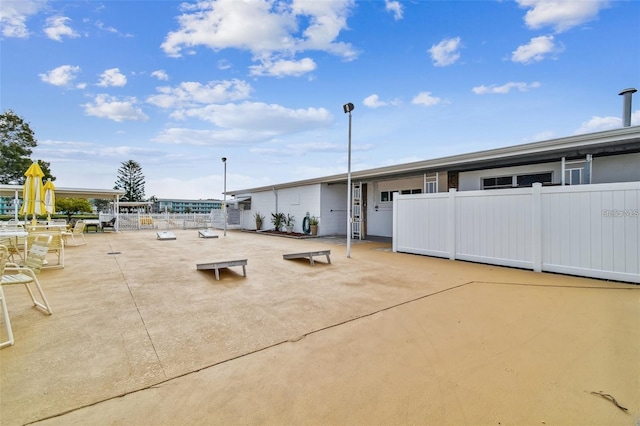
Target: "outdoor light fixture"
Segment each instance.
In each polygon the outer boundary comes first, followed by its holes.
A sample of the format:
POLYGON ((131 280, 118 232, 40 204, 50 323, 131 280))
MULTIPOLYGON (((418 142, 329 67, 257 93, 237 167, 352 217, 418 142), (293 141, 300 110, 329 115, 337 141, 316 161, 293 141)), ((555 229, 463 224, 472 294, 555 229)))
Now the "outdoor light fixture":
POLYGON ((222 161, 224 165, 224 201, 223 205, 224 219, 224 236, 226 236, 227 230, 227 216, 226 195, 226 163, 227 159, 226 157, 222 157, 222 161))
POLYGON ((343 105, 344 113, 349 113, 348 136, 348 163, 347 200, 347 257, 350 258, 351 245, 352 223, 352 199, 351 190, 352 192, 351 183, 351 130, 352 116, 351 112, 355 109, 353 103, 348 103, 343 105))

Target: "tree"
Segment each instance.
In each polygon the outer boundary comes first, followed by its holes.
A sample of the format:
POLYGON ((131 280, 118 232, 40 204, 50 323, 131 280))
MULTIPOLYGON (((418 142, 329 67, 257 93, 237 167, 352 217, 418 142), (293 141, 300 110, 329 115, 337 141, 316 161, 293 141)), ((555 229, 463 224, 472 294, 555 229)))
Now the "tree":
POLYGON ((91 213, 93 212, 91 204, 88 199, 70 198, 56 198, 56 211, 62 212, 66 214, 69 222, 71 221, 71 217, 75 214, 80 213, 91 213))
POLYGON ((144 176, 140 164, 133 160, 128 160, 130 161, 123 162, 118 170, 118 177, 114 189, 124 190, 125 194, 122 198, 123 201, 136 202, 144 201, 145 191, 144 187, 145 183, 144 176))
MULTIPOLYGON (((34 133, 27 122, 10 110, 0 114, 0 183, 5 184, 23 184, 25 179, 24 174, 33 161, 30 157, 32 153, 32 148, 37 147, 37 142, 35 138, 34 133)), ((48 178, 55 182, 55 177, 51 175, 49 163, 41 160, 37 160, 45 175, 44 180, 48 178)))
POLYGON ((98 212, 108 212, 110 209, 110 205, 112 201, 113 200, 105 199, 93 199, 93 204, 98 212))

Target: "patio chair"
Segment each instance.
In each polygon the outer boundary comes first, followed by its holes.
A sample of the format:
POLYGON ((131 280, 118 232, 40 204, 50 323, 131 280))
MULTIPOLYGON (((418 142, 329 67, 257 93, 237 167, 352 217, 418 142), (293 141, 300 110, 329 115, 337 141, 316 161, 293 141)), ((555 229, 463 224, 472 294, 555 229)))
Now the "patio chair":
POLYGON ((111 220, 107 221, 102 221, 101 224, 101 228, 104 232, 105 228, 110 228, 115 230, 115 227, 116 217, 113 217, 111 220))
MULTIPOLYGON (((13 345, 14 341, 8 310, 5 297, 4 292, 0 284, 0 303, 3 314, 6 329, 7 333, 7 340, 0 343, 0 348, 13 345)), ((6 246, 0 244, 0 277, 4 275, 4 271, 8 262, 9 252, 6 246)))
POLYGON ((6 247, 8 251, 8 255, 11 262, 16 262, 15 255, 18 255, 22 261, 22 255, 23 257, 22 251, 24 251, 24 237, 0 237, 0 244, 6 247))
POLYGON ((51 241, 48 248, 48 252, 57 255, 57 263, 53 264, 46 262, 44 263, 44 267, 49 268, 64 268, 64 246, 65 246, 62 229, 58 228, 56 229, 50 229, 43 231, 35 231, 29 232, 27 239, 27 247, 31 247, 33 241, 42 236, 46 237, 51 236, 51 241))
MULTIPOLYGON (((52 310, 47 300, 43 290, 37 277, 41 269, 46 256, 51 239, 51 237, 39 236, 33 243, 26 258, 24 266, 20 266, 14 263, 6 262, 0 283, 0 287, 8 285, 24 284, 34 305, 50 315, 52 314, 52 310), (36 300, 33 291, 28 284, 34 283, 43 302, 36 300)), ((2 288, 2 306, 9 336, 9 340, 5 342, 0 343, 0 347, 12 345, 14 341, 10 326, 4 293, 2 288)), ((3 259, 7 257, 5 250, 1 250, 3 259)))
POLYGON ((66 241, 70 235, 74 244, 71 244, 75 246, 82 245, 86 245, 86 241, 84 236, 84 232, 86 224, 82 220, 78 220, 71 231, 66 231, 62 233, 62 234, 66 241), (82 242, 79 242, 80 237, 82 238, 82 242), (78 237, 78 240, 75 238, 78 237))

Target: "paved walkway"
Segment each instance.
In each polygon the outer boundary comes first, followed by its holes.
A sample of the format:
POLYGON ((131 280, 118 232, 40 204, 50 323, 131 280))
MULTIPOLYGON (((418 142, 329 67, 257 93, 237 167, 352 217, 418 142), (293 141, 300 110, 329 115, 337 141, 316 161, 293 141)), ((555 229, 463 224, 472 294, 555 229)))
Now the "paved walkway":
POLYGON ((432 424, 445 425, 639 424, 640 413, 640 286, 468 263, 390 252, 388 242, 359 242, 352 244, 351 258, 347 258, 343 239, 325 238, 299 240, 231 231, 225 237, 202 239, 192 230, 177 230, 175 240, 159 241, 153 231, 87 234, 87 245, 66 248, 66 269, 43 271, 40 277, 55 313, 48 317, 31 307, 24 288, 5 287, 17 344, 0 351, 0 425, 88 425, 301 424, 310 425, 432 424), (196 263, 248 258, 247 278, 238 267, 222 271, 218 282, 213 271, 196 271, 196 263), (331 263, 281 259, 284 253, 331 249, 331 263))

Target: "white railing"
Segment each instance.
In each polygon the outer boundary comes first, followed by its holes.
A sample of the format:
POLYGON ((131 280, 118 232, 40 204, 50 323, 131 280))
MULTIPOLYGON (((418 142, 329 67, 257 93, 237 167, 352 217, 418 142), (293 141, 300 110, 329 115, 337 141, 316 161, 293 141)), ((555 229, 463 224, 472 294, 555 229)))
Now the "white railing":
POLYGON ((484 191, 468 191, 431 194, 398 195, 394 199, 393 226, 393 251, 420 254, 492 264, 630 282, 640 283, 640 182, 625 183, 543 187, 537 183, 531 188, 524 188, 484 191))
MULTIPOLYGON (((131 230, 154 229, 162 230, 181 229, 197 229, 216 228, 220 229, 224 228, 224 214, 222 210, 215 210, 210 214, 188 213, 181 214, 165 213, 146 213, 142 212, 130 213, 120 213, 118 216, 118 230, 123 231, 131 230)), ((227 227, 232 229, 239 227, 239 215, 229 209, 227 227)), ((99 218, 100 222, 107 222, 113 218, 115 214, 107 213, 100 213, 99 218)))

